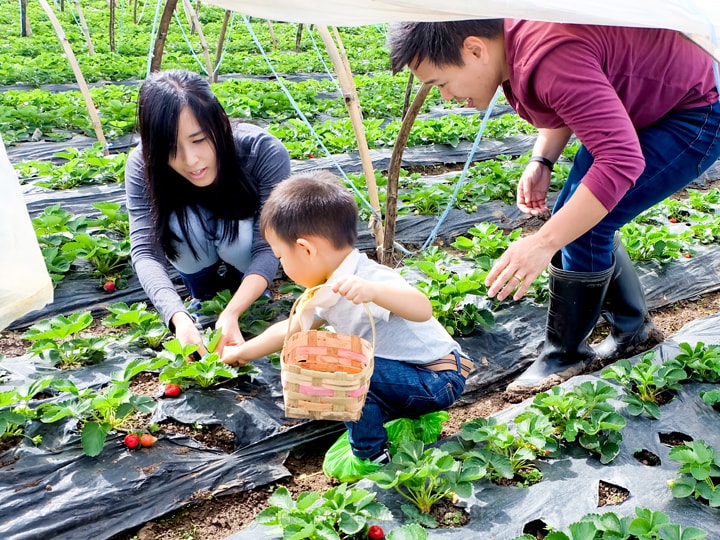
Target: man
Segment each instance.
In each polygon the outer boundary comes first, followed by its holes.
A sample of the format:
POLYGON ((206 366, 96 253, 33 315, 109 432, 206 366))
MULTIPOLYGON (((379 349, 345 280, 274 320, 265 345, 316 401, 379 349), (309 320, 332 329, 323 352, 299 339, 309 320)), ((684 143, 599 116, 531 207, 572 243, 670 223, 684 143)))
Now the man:
POLYGON ((487 107, 499 84, 516 112, 539 129, 533 155, 518 184, 517 205, 525 214, 544 215, 552 168, 573 132, 582 144, 550 218, 538 232, 513 242, 487 275, 488 294, 504 300, 514 289, 516 301, 524 295, 533 280, 550 264, 550 297, 544 349, 526 372, 507 387, 510 394, 526 395, 541 391, 588 369, 596 359, 610 360, 628 356, 653 346, 661 337, 649 318, 642 288, 616 231, 637 215, 681 189, 714 163, 720 154, 720 105, 710 57, 679 33, 667 30, 564 24, 505 19, 490 19, 431 23, 400 23, 391 27, 389 37, 391 64, 394 73, 407 66, 420 81, 437 85, 444 99, 456 99, 481 109, 487 107), (611 326, 610 336, 594 349, 586 341, 602 314, 611 326))

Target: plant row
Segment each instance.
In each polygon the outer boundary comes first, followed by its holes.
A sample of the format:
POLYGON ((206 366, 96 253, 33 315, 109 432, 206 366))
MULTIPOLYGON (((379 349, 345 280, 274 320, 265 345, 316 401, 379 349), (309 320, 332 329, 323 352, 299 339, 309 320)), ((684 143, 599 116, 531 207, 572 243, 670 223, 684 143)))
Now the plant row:
MULTIPOLYGON (((121 0, 115 8, 115 51, 111 52, 109 34, 109 12, 107 4, 99 0, 90 0, 82 3, 83 13, 88 25, 95 53, 90 55, 74 3, 66 3, 64 11, 54 8, 66 37, 76 56, 87 81, 117 81, 143 78, 147 72, 148 56, 153 44, 149 41, 154 27, 155 6, 147 2, 137 3, 121 0)), ((3 3, 0 8, 3 47, 13 54, 5 54, 0 65, 0 85, 65 83, 74 81, 74 74, 64 55, 64 51, 50 22, 38 3, 29 3, 26 7, 33 37, 19 37, 20 17, 18 4, 3 3)), ((226 11, 217 7, 197 4, 202 30, 209 46, 214 68, 221 57, 219 73, 239 73, 257 75, 270 75, 271 71, 240 14, 235 14, 223 44, 218 41, 226 11)), ((317 31, 304 27, 297 50, 298 25, 274 22, 271 28, 267 21, 251 20, 251 28, 278 73, 324 72, 331 62, 317 31)), ((388 69, 389 64, 385 42, 385 26, 339 28, 340 34, 354 71, 362 73, 388 69)), ((206 69, 198 32, 192 29, 179 2, 176 16, 168 28, 163 57, 163 68, 181 67, 200 72, 206 69)))

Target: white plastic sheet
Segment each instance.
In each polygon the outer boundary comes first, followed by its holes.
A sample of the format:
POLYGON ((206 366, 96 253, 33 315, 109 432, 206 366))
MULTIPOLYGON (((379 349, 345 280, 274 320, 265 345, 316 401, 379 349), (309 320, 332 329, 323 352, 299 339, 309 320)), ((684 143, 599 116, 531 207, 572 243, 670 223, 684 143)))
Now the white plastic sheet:
POLYGON ((589 0, 455 0, 325 0, 208 0, 209 4, 264 19, 291 22, 340 26, 358 26, 408 20, 421 21, 485 18, 517 18, 559 22, 676 29, 687 34, 720 61, 720 0, 712 0, 589 0))
POLYGON ((44 306, 53 300, 53 287, 19 186, 17 175, 9 160, 0 136, 0 255, 0 330, 4 329, 13 321, 19 317, 44 306))

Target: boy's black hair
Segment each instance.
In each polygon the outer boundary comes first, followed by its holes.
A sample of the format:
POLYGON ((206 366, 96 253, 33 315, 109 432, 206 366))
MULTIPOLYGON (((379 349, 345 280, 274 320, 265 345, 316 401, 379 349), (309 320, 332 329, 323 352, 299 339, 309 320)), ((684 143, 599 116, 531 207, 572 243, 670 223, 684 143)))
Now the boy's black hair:
POLYGON ((470 36, 475 36, 494 39, 503 34, 503 19, 477 19, 471 20, 440 22, 403 22, 390 25, 387 40, 390 51, 390 60, 392 72, 396 74, 407 66, 413 68, 426 59, 432 64, 440 67, 450 65, 463 66, 461 51, 465 39, 470 36))
POLYGON ((300 237, 315 236, 329 240, 335 248, 354 247, 357 237, 358 208, 353 195, 341 185, 332 173, 322 170, 317 170, 291 176, 277 185, 273 190, 263 206, 259 223, 260 231, 264 235, 269 228, 279 238, 290 245, 300 237))
MULTIPOLYGON (((210 209, 220 224, 222 239, 231 242, 238 237, 237 221, 256 216, 260 206, 260 199, 256 189, 243 172, 238 161, 232 129, 229 119, 206 79, 195 73, 180 69, 158 72, 146 79, 140 88, 138 102, 138 128, 141 138, 145 169, 154 216, 155 232, 167 256, 173 260, 177 254, 174 244, 178 239, 169 226, 171 215, 176 214, 182 234, 189 239, 188 208, 200 205, 210 209), (198 188, 170 167, 169 160, 176 154, 179 115, 185 107, 193 114, 202 130, 216 150, 217 176, 212 186, 198 188)), ((191 241, 190 248, 194 256, 199 257, 191 241)))

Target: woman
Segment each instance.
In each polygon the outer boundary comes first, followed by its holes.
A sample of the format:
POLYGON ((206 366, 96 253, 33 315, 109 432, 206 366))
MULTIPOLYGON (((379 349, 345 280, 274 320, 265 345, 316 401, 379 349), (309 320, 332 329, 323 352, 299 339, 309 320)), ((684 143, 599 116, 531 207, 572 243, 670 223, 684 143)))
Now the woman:
POLYGON ((216 350, 220 355, 225 345, 245 342, 238 325, 238 317, 268 288, 278 270, 278 261, 259 233, 257 222, 262 205, 274 186, 290 174, 289 154, 280 141, 260 128, 247 124, 238 124, 233 128, 224 110, 213 93, 208 82, 197 74, 182 70, 169 70, 152 75, 141 86, 138 103, 138 124, 141 142, 129 155, 125 173, 127 204, 130 221, 131 256, 134 268, 146 293, 169 327, 183 344, 198 344, 200 353, 205 353, 200 332, 169 277, 167 266, 168 260, 181 277, 192 297, 199 300, 209 299, 224 288, 236 291, 226 308, 218 317, 215 328, 222 328, 222 337, 216 350))

